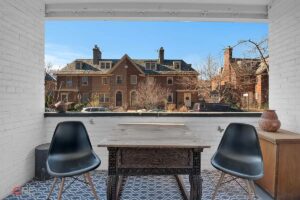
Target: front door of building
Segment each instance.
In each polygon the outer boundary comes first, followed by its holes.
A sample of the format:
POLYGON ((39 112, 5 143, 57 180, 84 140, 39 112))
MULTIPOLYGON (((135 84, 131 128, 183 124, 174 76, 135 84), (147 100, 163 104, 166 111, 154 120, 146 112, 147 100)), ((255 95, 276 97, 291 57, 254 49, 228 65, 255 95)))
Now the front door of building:
POLYGON ((116 106, 118 107, 122 106, 122 92, 120 91, 119 90, 116 94, 116 106))
POLYGON ((191 107, 191 93, 184 93, 184 105, 188 107, 191 107))

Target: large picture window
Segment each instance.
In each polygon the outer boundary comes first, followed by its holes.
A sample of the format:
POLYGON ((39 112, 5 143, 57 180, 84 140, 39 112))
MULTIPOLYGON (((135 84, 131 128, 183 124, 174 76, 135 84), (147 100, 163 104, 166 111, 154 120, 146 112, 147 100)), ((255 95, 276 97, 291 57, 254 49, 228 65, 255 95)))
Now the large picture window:
MULTIPOLYGON (((96 107, 103 106, 111 112, 151 112, 156 111, 167 112, 250 112, 263 111, 268 108, 269 92, 269 67, 268 40, 267 36, 268 28, 266 24, 228 23, 221 24, 193 22, 121 22, 107 21, 100 26, 95 22, 86 23, 87 27, 82 28, 83 24, 73 21, 68 23, 68 29, 58 29, 54 31, 49 31, 46 25, 46 54, 45 58, 47 63, 53 63, 53 66, 47 64, 45 80, 45 104, 49 111, 61 98, 60 93, 68 93, 69 111, 79 111, 83 107, 96 107), (231 37, 223 37, 227 34, 231 37), (88 99, 87 94, 91 95, 88 99)), ((52 22, 51 29, 56 24, 60 26, 66 22, 52 22)))

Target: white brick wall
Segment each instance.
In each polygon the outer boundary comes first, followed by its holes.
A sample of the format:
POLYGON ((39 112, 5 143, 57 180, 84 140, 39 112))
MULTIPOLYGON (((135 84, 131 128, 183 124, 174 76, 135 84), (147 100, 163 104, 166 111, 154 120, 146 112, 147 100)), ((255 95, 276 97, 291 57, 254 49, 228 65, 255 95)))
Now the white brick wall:
POLYGON ((270 39, 270 108, 276 110, 282 123, 282 128, 300 133, 300 65, 300 0, 277 0, 273 2, 269 11, 270 25, 269 37, 270 39))
POLYGON ((43 109, 44 104, 43 85, 44 73, 43 69, 44 57, 44 8, 43 1, 37 0, 1 0, 0 3, 0 200, 11 192, 12 188, 17 185, 21 185, 33 177, 34 173, 34 147, 46 139, 43 124, 43 109))
POLYGON ((205 149, 202 155, 202 169, 207 169, 211 168, 210 160, 212 156, 216 150, 222 136, 222 133, 217 131, 218 127, 226 128, 229 123, 234 122, 242 122, 251 124, 256 126, 259 118, 253 117, 209 117, 73 117, 69 118, 57 117, 45 117, 45 123, 47 138, 47 142, 50 142, 55 128, 57 124, 62 121, 82 121, 85 125, 89 134, 93 147, 95 151, 102 161, 100 168, 103 169, 107 169, 107 160, 108 156, 106 148, 101 148, 97 147, 97 145, 101 139, 112 133, 112 129, 121 123, 151 122, 161 123, 166 122, 184 123, 189 129, 198 135, 207 139, 208 144, 212 146, 210 149, 205 149))

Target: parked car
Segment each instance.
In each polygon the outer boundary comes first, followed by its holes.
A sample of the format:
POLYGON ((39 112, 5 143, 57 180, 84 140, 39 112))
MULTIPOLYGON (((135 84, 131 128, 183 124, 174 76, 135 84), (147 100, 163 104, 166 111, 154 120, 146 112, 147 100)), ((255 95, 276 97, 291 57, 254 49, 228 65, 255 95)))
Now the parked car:
POLYGON ((243 110, 232 108, 229 104, 217 103, 195 103, 193 107, 192 112, 240 112, 243 110))
POLYGON ((81 112, 105 112, 109 111, 109 109, 105 107, 86 107, 84 108, 83 108, 81 112))

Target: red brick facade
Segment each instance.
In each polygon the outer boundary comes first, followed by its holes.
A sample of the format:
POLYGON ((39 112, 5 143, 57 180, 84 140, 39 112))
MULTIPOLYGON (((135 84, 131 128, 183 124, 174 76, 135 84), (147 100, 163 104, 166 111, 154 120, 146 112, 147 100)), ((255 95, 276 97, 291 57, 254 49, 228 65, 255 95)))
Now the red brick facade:
POLYGON ((245 108, 249 106, 253 108, 254 107, 260 108, 264 105, 268 103, 268 74, 266 70, 262 70, 262 61, 259 59, 237 58, 232 58, 232 48, 229 47, 225 50, 224 55, 224 66, 221 73, 219 77, 212 81, 213 91, 218 87, 218 81, 221 87, 223 87, 228 83, 238 91, 240 98, 240 106, 245 108))
POLYGON ((193 103, 198 101, 197 93, 189 91, 184 91, 177 80, 184 76, 189 76, 197 78, 198 74, 190 65, 181 60, 164 60, 164 50, 161 47, 159 54, 159 59, 135 60, 131 59, 129 56, 125 55, 120 59, 101 59, 101 54, 96 52, 98 47, 94 47, 94 56, 100 56, 98 60, 94 58, 93 59, 77 60, 74 61, 57 73, 57 89, 60 99, 65 101, 72 102, 75 104, 81 102, 99 101, 99 106, 133 108, 135 107, 132 103, 135 99, 135 93, 137 90, 138 84, 145 80, 146 78, 151 77, 162 87, 168 88, 172 97, 172 101, 168 103, 174 103, 177 107, 185 104, 191 107, 193 103), (157 67, 150 70, 147 68, 147 63, 151 63, 157 67), (106 63, 111 61, 111 65, 107 69, 100 63, 106 63), (180 68, 179 68, 173 64, 180 63, 180 68), (92 96, 97 93, 97 100, 92 96))

